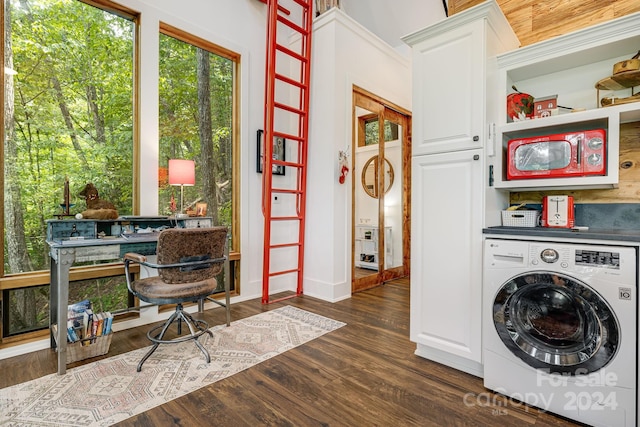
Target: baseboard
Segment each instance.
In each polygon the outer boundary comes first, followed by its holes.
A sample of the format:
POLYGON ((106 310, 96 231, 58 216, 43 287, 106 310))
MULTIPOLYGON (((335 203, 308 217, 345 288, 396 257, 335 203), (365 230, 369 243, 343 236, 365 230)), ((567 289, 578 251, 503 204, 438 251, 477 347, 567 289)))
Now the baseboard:
POLYGON ((445 365, 480 378, 483 378, 484 374, 483 369, 483 365, 477 362, 466 359, 459 356, 450 354, 440 350, 425 346, 421 344, 417 344, 415 354, 426 359, 445 365))
POLYGON ((303 294, 329 302, 334 303, 351 297, 351 286, 350 282, 331 283, 314 280, 306 278, 303 283, 304 287, 303 294))

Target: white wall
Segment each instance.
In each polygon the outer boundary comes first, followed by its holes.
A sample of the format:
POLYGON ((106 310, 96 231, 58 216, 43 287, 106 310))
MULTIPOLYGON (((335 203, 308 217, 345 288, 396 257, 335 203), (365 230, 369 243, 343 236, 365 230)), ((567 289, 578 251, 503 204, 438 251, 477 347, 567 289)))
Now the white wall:
POLYGON ((344 186, 338 183, 338 151, 345 150, 351 151, 352 88, 354 84, 406 109, 411 108, 411 72, 409 58, 400 54, 338 9, 333 9, 316 19, 314 26, 313 63, 310 114, 310 127, 307 192, 307 217, 304 290, 305 294, 331 301, 337 301, 351 296, 351 214, 352 180, 360 179, 351 172, 344 186))
POLYGON ((240 78, 240 152, 241 160, 240 189, 240 249, 242 258, 241 267, 241 299, 258 298, 261 294, 261 271, 263 223, 260 206, 261 188, 261 175, 255 172, 255 136, 257 130, 263 128, 264 68, 267 5, 255 0, 192 0, 185 2, 170 0, 119 0, 119 3, 141 13, 141 34, 140 38, 141 60, 141 122, 141 163, 140 168, 141 188, 146 189, 140 192, 140 215, 157 215, 157 204, 158 126, 158 23, 163 22, 241 54, 240 78))

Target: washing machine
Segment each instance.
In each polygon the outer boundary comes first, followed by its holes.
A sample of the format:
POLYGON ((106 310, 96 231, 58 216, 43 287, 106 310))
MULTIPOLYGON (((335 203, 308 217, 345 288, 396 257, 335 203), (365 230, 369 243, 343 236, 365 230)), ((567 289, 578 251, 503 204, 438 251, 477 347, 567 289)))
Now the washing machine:
POLYGON ((637 319, 638 249, 632 246, 574 242, 560 242, 527 240, 486 238, 484 244, 483 311, 483 358, 485 387, 508 397, 512 404, 527 404, 593 426, 637 426, 637 319))

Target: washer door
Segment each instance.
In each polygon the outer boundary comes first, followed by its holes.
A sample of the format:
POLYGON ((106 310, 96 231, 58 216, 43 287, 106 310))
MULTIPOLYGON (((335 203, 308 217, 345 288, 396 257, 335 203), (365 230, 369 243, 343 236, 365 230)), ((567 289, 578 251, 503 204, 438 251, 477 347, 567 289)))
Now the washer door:
POLYGON ((602 297, 587 285, 563 274, 552 272, 531 272, 514 277, 502 286, 495 297, 493 305, 493 319, 495 327, 502 341, 512 353, 534 368, 573 375, 582 375, 599 370, 610 362, 617 350, 620 336, 619 324, 610 307, 602 297))

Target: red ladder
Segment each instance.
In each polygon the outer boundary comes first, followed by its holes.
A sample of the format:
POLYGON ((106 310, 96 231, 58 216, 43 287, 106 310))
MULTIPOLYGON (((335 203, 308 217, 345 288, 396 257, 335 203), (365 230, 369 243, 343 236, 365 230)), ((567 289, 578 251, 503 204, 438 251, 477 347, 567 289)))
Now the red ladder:
POLYGON ((283 0, 260 0, 268 5, 265 90, 264 132, 262 160, 263 179, 262 206, 264 218, 263 277, 263 288, 262 303, 267 304, 303 294, 303 277, 307 160, 311 43, 313 17, 312 10, 312 0, 289 0, 285 3, 291 10, 282 6, 283 0), (270 284, 274 278, 285 280, 288 275, 296 275, 296 294, 270 301, 270 284), (273 144, 267 141, 281 142, 291 144, 282 153, 291 152, 291 160, 279 156, 274 159, 273 144), (292 170, 296 178, 274 178, 274 167, 280 175, 292 170), (285 46, 278 38, 289 40, 292 30, 295 35, 294 46, 285 46))

